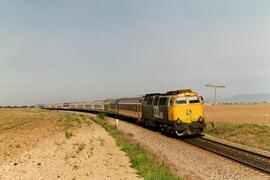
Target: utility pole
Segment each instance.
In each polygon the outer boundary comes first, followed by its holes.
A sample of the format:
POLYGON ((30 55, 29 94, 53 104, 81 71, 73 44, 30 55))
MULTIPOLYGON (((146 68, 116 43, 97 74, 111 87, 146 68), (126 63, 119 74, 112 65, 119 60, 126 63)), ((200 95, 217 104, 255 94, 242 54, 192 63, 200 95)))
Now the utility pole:
POLYGON ((225 86, 223 85, 219 85, 207 84, 204 86, 214 88, 214 104, 217 104, 217 88, 225 88, 225 86))

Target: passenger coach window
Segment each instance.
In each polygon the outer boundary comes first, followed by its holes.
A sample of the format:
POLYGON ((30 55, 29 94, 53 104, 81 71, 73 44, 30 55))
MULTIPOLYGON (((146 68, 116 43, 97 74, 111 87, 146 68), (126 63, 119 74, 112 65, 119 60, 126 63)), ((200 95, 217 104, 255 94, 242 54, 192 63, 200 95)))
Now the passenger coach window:
POLYGON ((176 104, 186 104, 187 102, 186 103, 186 98, 184 97, 177 97, 176 100, 176 104))
POLYGON ((198 97, 196 96, 192 96, 187 98, 190 104, 197 103, 199 103, 200 102, 198 97))
POLYGON ((159 99, 159 105, 166 105, 167 99, 167 97, 163 97, 159 99))
POLYGON ((153 97, 149 97, 147 101, 147 105, 152 105, 153 101, 153 97))

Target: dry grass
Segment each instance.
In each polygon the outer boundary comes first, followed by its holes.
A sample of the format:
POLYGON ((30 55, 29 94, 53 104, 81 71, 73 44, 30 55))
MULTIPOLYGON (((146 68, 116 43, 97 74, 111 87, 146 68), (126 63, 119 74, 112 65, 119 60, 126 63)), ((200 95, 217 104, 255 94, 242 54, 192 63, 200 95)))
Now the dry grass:
POLYGON ((269 126, 265 126, 253 124, 240 124, 228 123, 216 122, 214 127, 209 123, 207 123, 206 133, 214 136, 220 138, 224 139, 241 144, 260 149, 265 150, 270 152, 270 128, 269 126))
POLYGON ((53 115, 52 114, 48 115, 45 110, 36 109, 30 108, 32 109, 22 108, 2 108, 4 109, 0 109, 0 132, 17 127, 18 127, 27 123, 39 120, 51 119, 53 115))

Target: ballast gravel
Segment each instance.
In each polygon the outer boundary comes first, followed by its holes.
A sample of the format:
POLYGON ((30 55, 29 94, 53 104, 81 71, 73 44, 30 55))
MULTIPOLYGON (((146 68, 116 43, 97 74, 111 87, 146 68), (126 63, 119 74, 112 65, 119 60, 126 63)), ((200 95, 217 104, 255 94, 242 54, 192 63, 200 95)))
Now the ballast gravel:
MULTIPOLYGON (((207 151, 191 145, 184 142, 178 139, 172 138, 161 134, 161 133, 152 131, 128 122, 123 121, 119 121, 118 129, 126 135, 129 139, 138 144, 144 148, 148 151, 152 153, 158 158, 168 165, 173 172, 185 179, 203 179, 226 180, 230 179, 245 180, 263 180, 265 179, 270 180, 270 176, 264 173, 248 167, 239 163, 207 151)), ((116 126, 116 120, 113 118, 107 118, 109 123, 116 126)))

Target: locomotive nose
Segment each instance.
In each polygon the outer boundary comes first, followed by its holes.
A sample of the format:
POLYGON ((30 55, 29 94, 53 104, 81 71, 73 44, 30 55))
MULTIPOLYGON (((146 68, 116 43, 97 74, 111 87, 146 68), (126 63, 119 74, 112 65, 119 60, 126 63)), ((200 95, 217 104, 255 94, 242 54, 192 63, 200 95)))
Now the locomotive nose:
POLYGON ((198 120, 201 117, 203 117, 202 110, 202 106, 197 104, 190 104, 187 108, 186 106, 185 114, 187 122, 191 123, 198 120))

